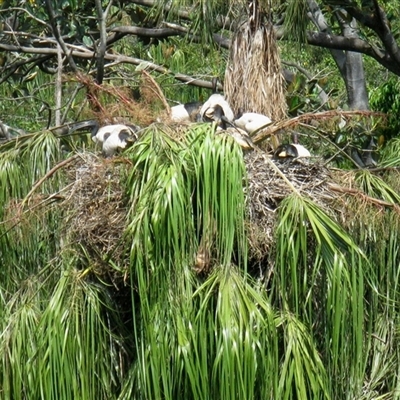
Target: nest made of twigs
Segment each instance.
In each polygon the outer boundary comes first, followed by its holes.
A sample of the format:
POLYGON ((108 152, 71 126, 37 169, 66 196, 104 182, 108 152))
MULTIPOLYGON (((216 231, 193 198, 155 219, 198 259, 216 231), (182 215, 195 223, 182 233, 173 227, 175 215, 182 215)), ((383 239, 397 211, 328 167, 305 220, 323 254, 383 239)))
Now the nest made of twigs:
POLYGON ((123 238, 127 211, 123 200, 124 196, 121 176, 123 164, 100 158, 91 153, 85 153, 73 164, 69 166, 66 172, 71 184, 64 205, 66 212, 66 218, 65 225, 67 241, 72 244, 79 243, 89 257, 95 272, 102 275, 109 272, 109 263, 111 259, 122 273, 128 269, 125 251, 126 247, 123 238))
MULTIPOLYGON (((277 210, 283 199, 292 194, 293 190, 278 172, 266 160, 267 154, 254 151, 245 155, 245 162, 247 173, 247 205, 249 221, 248 226, 248 235, 250 250, 250 257, 255 260, 262 259, 270 253, 275 241, 275 230, 277 218, 277 210)), ((319 159, 297 159, 271 160, 299 193, 308 197, 324 208, 328 210, 334 196, 329 188, 328 183, 331 179, 329 171, 319 159)))
MULTIPOLYGON (((129 261, 123 234, 126 226, 127 209, 122 181, 123 175, 130 166, 125 159, 103 159, 91 153, 86 153, 79 156, 65 168, 69 182, 67 194, 64 203, 66 219, 65 224, 67 242, 75 248, 77 242, 98 275, 110 274, 110 264, 118 267, 118 278, 128 271, 129 261)), ((249 249, 249 259, 256 263, 269 259, 275 248, 275 238, 278 210, 283 200, 295 191, 310 199, 341 223, 349 195, 354 197, 355 201, 359 201, 361 192, 357 189, 339 186, 335 182, 345 182, 343 174, 338 179, 320 158, 276 160, 263 151, 255 150, 244 155, 247 178, 246 194, 247 200, 247 230, 249 249)), ((177 141, 182 132, 174 134, 177 141)), ((372 200, 366 197, 365 201, 370 204, 372 200)), ((385 207, 387 203, 378 205, 385 207)))

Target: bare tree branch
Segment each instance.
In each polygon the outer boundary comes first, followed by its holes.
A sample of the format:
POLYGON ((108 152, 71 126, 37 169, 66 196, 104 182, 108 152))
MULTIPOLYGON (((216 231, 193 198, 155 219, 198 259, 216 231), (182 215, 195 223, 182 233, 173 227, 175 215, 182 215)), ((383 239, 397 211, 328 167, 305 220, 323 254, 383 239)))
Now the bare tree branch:
POLYGON ((113 2, 112 0, 109 3, 105 12, 103 12, 101 0, 95 0, 96 10, 99 28, 100 36, 100 40, 97 52, 97 69, 96 80, 98 84, 102 84, 104 75, 104 56, 106 52, 107 44, 106 19, 109 10, 113 2))
MULTIPOLYGON (((3 67, 2 72, 2 77, 0 80, 0 84, 8 80, 15 72, 18 68, 25 65, 32 64, 31 68, 36 65, 41 66, 39 65, 48 59, 50 59, 48 55, 43 56, 39 55, 40 56, 34 56, 28 59, 25 59, 13 62, 13 63, 5 67, 3 67)), ((30 73, 26 70, 26 74, 30 73)))
POLYGON ((61 122, 61 116, 62 94, 62 84, 63 64, 64 58, 62 53, 62 49, 59 43, 57 46, 57 53, 58 51, 57 58, 57 64, 58 64, 56 81, 55 92, 55 107, 56 105, 55 114, 55 124, 60 126, 61 122))
MULTIPOLYGON (((350 5, 346 10, 355 18, 375 31, 380 37, 385 38, 387 45, 384 50, 359 38, 347 38, 343 36, 335 35, 330 32, 308 32, 307 38, 309 44, 330 49, 351 51, 365 54, 372 57, 387 69, 400 76, 400 62, 396 62, 400 55, 392 41, 393 37, 390 31, 383 32, 383 27, 387 28, 386 17, 382 10, 378 20, 376 12, 372 17, 364 14, 358 9, 350 5)), ((51 24, 55 38, 45 38, 24 35, 20 32, 2 32, 15 37, 23 37, 24 41, 11 44, 5 40, 0 43, 0 50, 31 54, 37 54, 51 56, 56 56, 56 50, 50 48, 52 43, 56 48, 54 41, 60 42, 63 51, 72 69, 79 71, 72 57, 76 57, 85 59, 97 57, 100 62, 101 54, 94 48, 90 48, 84 45, 69 44, 60 34, 55 24, 55 15, 50 0, 44 0, 50 16, 51 24)), ((112 28, 107 39, 107 47, 127 35, 135 35, 148 37, 165 38, 180 35, 188 35, 193 40, 197 40, 190 33, 188 28, 173 24, 166 23, 167 27, 163 28, 145 28, 133 26, 125 26, 112 28)), ((230 48, 230 38, 214 33, 213 38, 218 45, 224 48, 230 48)), ((133 3, 151 7, 155 5, 155 0, 134 0, 133 3)), ((182 18, 190 19, 190 9, 184 8, 175 12, 182 18)), ((277 25, 276 32, 278 39, 282 37, 282 29, 277 25)), ((44 21, 38 20, 43 24, 47 25, 44 21)), ((163 8, 168 11, 168 5, 163 8)), ((104 58, 108 61, 117 61, 104 58)))
MULTIPOLYGON (((185 7, 178 9, 174 8, 174 13, 181 19, 188 20, 192 20, 191 15, 197 5, 192 6, 194 7, 185 7)), ((227 16, 219 15, 216 20, 217 24, 220 28, 226 29, 230 29, 232 25, 232 21, 227 16)), ((159 1, 155 0, 133 0, 132 3, 139 5, 145 6, 150 8, 155 6, 159 4, 159 1)), ((164 2, 166 3, 163 7, 164 12, 169 12, 171 9, 171 2, 164 2)))
MULTIPOLYGON (((179 81, 196 86, 209 89, 213 89, 213 83, 211 82, 196 78, 183 74, 173 72, 162 66, 140 59, 116 54, 106 53, 104 59, 113 62, 113 65, 124 63, 136 65, 141 65, 144 69, 161 73, 161 74, 170 75, 179 81)), ((20 46, 7 45, 0 43, 0 49, 5 49, 9 51, 17 51, 34 54, 57 55, 57 48, 36 48, 20 46)), ((69 51, 70 55, 84 59, 91 59, 95 56, 95 52, 82 48, 78 51, 71 48, 69 51)), ((66 44, 67 48, 72 46, 66 44)))
POLYGON ((145 37, 149 37, 162 39, 163 38, 167 38, 171 36, 178 36, 183 34, 177 30, 173 29, 165 28, 145 28, 134 26, 120 26, 118 27, 114 27, 109 31, 115 34, 110 34, 107 40, 107 45, 111 45, 122 38, 128 35, 135 35, 145 37))
POLYGON ((48 15, 49 15, 51 27, 54 35, 61 47, 66 57, 71 68, 77 73, 79 72, 77 67, 71 55, 68 51, 65 43, 59 31, 56 21, 56 17, 50 0, 45 0, 45 3, 48 15))
POLYGON ((400 64, 400 53, 399 48, 395 39, 391 31, 388 20, 386 15, 381 8, 376 0, 373 0, 376 12, 377 19, 379 20, 381 28, 381 33, 375 31, 379 36, 382 42, 389 53, 395 59, 398 64, 400 64))
POLYGON ((367 111, 361 110, 349 111, 331 110, 316 113, 314 112, 302 114, 295 117, 280 121, 277 122, 269 126, 258 133, 256 133, 254 137, 252 137, 253 142, 257 144, 261 142, 270 136, 278 134, 283 130, 294 127, 300 124, 306 123, 313 120, 319 120, 330 119, 335 116, 346 117, 352 117, 357 115, 366 117, 377 116, 383 117, 385 114, 378 112, 367 111))
MULTIPOLYGON (((343 0, 337 4, 343 6, 349 14, 363 25, 374 31, 385 47, 385 51, 359 38, 346 38, 343 36, 333 34, 330 32, 308 32, 307 36, 307 40, 309 44, 334 50, 343 50, 352 51, 365 54, 373 58, 386 68, 397 75, 400 75, 400 52, 389 26, 386 15, 379 6, 377 0, 373 0, 374 2, 376 11, 372 16, 358 8, 353 6, 353 2, 343 0)), ((133 3, 149 7, 153 7, 157 4, 157 0, 132 0, 133 3)), ((214 40, 224 48, 228 48, 230 43, 229 39, 214 36, 214 40)), ((190 20, 190 13, 188 9, 182 9, 175 11, 180 18, 190 20)), ((228 29, 232 26, 228 19, 223 19, 222 26, 228 29)), ((281 28, 277 26, 276 31, 278 38, 283 38, 283 33, 281 28)), ((169 11, 170 7, 169 2, 164 8, 165 11, 169 11)))
POLYGON ((40 24, 41 24, 49 28, 51 28, 51 25, 50 25, 43 20, 42 20, 38 18, 34 15, 30 13, 27 9, 19 7, 9 7, 11 8, 7 8, 0 10, 0 13, 8 13, 11 11, 20 11, 25 13, 31 18, 40 24))
POLYGON ((348 38, 341 36, 327 34, 323 32, 309 32, 307 35, 307 40, 309 44, 330 49, 335 49, 351 51, 362 53, 373 58, 386 68, 397 75, 400 75, 400 65, 395 62, 390 54, 380 49, 361 39, 355 38, 348 38))

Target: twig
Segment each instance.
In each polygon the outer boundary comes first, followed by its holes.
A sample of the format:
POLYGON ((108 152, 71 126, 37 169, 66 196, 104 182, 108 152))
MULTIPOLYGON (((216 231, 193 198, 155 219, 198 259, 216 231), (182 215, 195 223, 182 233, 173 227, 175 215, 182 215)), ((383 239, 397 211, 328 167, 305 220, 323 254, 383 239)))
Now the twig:
POLYGON ((285 175, 274 163, 269 157, 265 155, 265 154, 261 149, 254 145, 254 149, 261 154, 266 164, 270 165, 273 170, 283 179, 292 191, 298 195, 300 195, 300 193, 295 187, 292 183, 285 175))
MULTIPOLYGON (((42 204, 47 203, 51 200, 56 200, 65 199, 65 197, 60 195, 61 192, 64 191, 69 188, 69 186, 73 185, 73 183, 71 183, 63 188, 58 192, 50 195, 42 201, 41 202, 36 204, 28 209, 23 211, 22 214, 25 214, 31 212, 36 208, 41 206, 42 204)), ((15 222, 7 229, 6 229, 0 237, 1 238, 4 236, 13 229, 19 224, 20 224, 21 220, 19 218, 19 221, 15 222)), ((0 221, 0 225, 7 224, 10 222, 15 220, 15 217, 14 217, 7 220, 0 221)), ((22 202, 21 205, 22 207, 22 202)))
POLYGON ((55 90, 55 103, 56 107, 55 116, 55 124, 56 126, 61 125, 61 118, 62 96, 62 84, 63 66, 63 62, 64 60, 61 47, 59 43, 57 43, 57 48, 58 52, 57 57, 57 72, 55 90))
POLYGON ((100 40, 98 48, 97 59, 97 69, 96 80, 98 84, 102 84, 104 76, 104 66, 105 62, 104 58, 106 51, 107 41, 106 22, 106 18, 109 10, 112 4, 112 0, 109 3, 105 12, 103 12, 102 5, 100 0, 95 0, 95 3, 100 35, 100 40))
POLYGON ((69 65, 74 72, 77 73, 79 72, 78 68, 73 59, 71 52, 67 50, 67 47, 61 35, 56 22, 56 15, 55 15, 53 7, 50 0, 45 0, 46 9, 49 16, 51 27, 54 35, 61 47, 68 61, 69 65))
POLYGON ((341 148, 335 143, 322 134, 314 127, 310 125, 302 123, 300 123, 300 124, 308 129, 313 130, 316 135, 321 139, 326 141, 330 143, 328 144, 332 146, 338 151, 332 157, 325 162, 324 166, 327 166, 331 161, 333 159, 339 154, 341 154, 351 162, 354 164, 357 169, 363 169, 363 166, 361 165, 355 160, 347 153, 345 152, 346 148, 350 146, 350 143, 346 144, 343 148, 341 148))
POLYGON ((142 69, 142 74, 151 82, 154 87, 159 98, 162 102, 169 115, 170 115, 171 109, 170 111, 170 107, 160 87, 157 83, 147 71, 143 70, 142 69))
POLYGON ((30 198, 34 192, 42 183, 48 179, 56 172, 61 168, 70 163, 76 159, 81 156, 77 154, 61 162, 56 165, 43 176, 40 180, 36 182, 30 191, 26 196, 20 205, 24 206, 24 205, 30 198))
POLYGON ((367 195, 363 192, 357 189, 350 188, 346 188, 333 183, 328 183, 328 187, 332 190, 336 192, 342 193, 349 194, 353 196, 361 197, 365 199, 374 204, 386 207, 390 207, 395 209, 396 211, 400 211, 400 208, 398 204, 392 203, 372 197, 367 195))
POLYGON ((387 167, 383 167, 369 168, 368 171, 373 172, 380 172, 395 171, 399 172, 400 171, 400 167, 393 166, 389 166, 387 167))
MULTIPOLYGON (((294 62, 290 62, 282 60, 282 64, 289 66, 291 66, 297 69, 310 81, 311 81, 316 78, 311 76, 311 74, 304 68, 298 64, 294 62)), ((316 87, 318 91, 318 93, 317 94, 321 101, 322 105, 326 104, 329 99, 328 95, 322 87, 317 83, 316 82, 316 87)))
POLYGON ((374 116, 379 116, 384 117, 386 114, 378 112, 355 110, 357 111, 349 111, 329 110, 329 111, 314 113, 313 112, 300 115, 293 118, 288 119, 280 121, 271 125, 264 131, 260 133, 253 138, 253 142, 256 143, 262 142, 264 140, 269 136, 276 134, 281 130, 285 129, 313 120, 319 120, 328 119, 337 116, 352 117, 358 115, 367 117, 374 116))

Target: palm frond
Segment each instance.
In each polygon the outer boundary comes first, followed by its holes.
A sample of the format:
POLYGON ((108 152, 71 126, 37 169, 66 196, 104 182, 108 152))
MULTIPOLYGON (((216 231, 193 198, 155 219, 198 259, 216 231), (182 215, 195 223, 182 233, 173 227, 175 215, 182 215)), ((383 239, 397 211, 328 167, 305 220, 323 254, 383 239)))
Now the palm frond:
POLYGON ((274 281, 276 298, 288 312, 292 312, 302 320, 313 325, 313 329, 318 336, 318 343, 324 342, 324 346, 327 365, 326 369, 328 376, 335 377, 342 383, 335 382, 328 392, 340 393, 344 390, 357 394, 362 386, 363 366, 361 361, 350 365, 344 354, 354 354, 355 359, 359 360, 363 351, 364 313, 363 295, 365 278, 372 280, 372 276, 365 275, 363 265, 368 263, 366 256, 347 232, 323 210, 311 201, 294 194, 283 201, 280 211, 280 220, 277 230, 277 276, 274 281), (321 325, 325 327, 323 333, 318 330, 321 325))
POLYGON ((220 396, 227 399, 242 398, 256 398, 275 397, 277 393, 279 364, 277 325, 277 317, 262 289, 258 290, 251 284, 246 275, 233 265, 227 265, 216 269, 208 279, 195 293, 195 298, 199 297, 201 304, 195 320, 198 327, 198 336, 197 340, 201 340, 201 325, 208 320, 212 325, 206 331, 211 333, 198 344, 197 350, 200 354, 200 359, 211 361, 209 377, 212 390, 208 398, 220 396), (206 316, 210 313, 216 316, 211 319, 206 316))
POLYGON ((379 165, 383 167, 396 167, 400 166, 400 138, 396 137, 388 142, 384 147, 381 152, 379 165))
MULTIPOLYGON (((193 322, 194 305, 191 299, 195 288, 194 279, 196 256, 200 249, 208 254, 208 269, 217 263, 230 266, 232 259, 246 267, 246 244, 244 226, 244 167, 241 149, 231 138, 215 135, 214 128, 209 125, 200 125, 188 129, 184 141, 176 141, 170 137, 163 127, 152 127, 130 153, 134 167, 127 180, 127 189, 131 204, 127 234, 131 241, 131 273, 132 285, 137 288, 138 298, 134 298, 136 345, 138 352, 138 363, 134 374, 138 384, 149 398, 159 398, 162 392, 165 397, 172 399, 183 395, 177 389, 175 379, 184 380, 183 387, 203 398, 209 397, 203 393, 204 385, 196 382, 192 363, 187 363, 184 370, 175 363, 175 371, 167 370, 164 360, 170 357, 183 357, 186 353, 189 339, 195 329, 192 325, 189 332, 185 332, 193 322), (155 329, 153 321, 158 321, 155 329)), ((199 364, 204 372, 207 367, 203 363, 199 364)))
POLYGON ((329 381, 326 368, 325 368, 307 328, 299 320, 289 313, 284 313, 280 321, 284 330, 284 355, 278 390, 278 398, 293 398, 293 391, 295 394, 295 398, 309 398, 311 394, 313 398, 322 398, 329 399, 329 381))
POLYGON ((7 398, 31 398, 65 399, 90 398, 94 392, 105 398, 112 398, 122 379, 120 362, 124 357, 119 338, 112 333, 115 311, 108 295, 101 289, 80 279, 78 274, 72 271, 61 274, 52 294, 50 289, 57 277, 53 272, 51 281, 39 275, 29 281, 7 302, 8 316, 2 320, 3 324, 0 348, 2 362, 0 367, 1 371, 2 389, 7 388, 7 398))
POLYGON ((306 33, 307 25, 309 20, 307 14, 308 6, 307 1, 303 0, 292 0, 287 2, 286 12, 286 16, 284 20, 284 27, 285 37, 290 40, 297 41, 301 46, 307 43, 306 37, 306 33))
POLYGON ((374 174, 367 170, 363 170, 357 173, 355 181, 359 184, 362 189, 367 195, 393 203, 398 204, 400 203, 400 194, 395 191, 387 182, 380 177, 374 174))
POLYGON ((122 379, 119 361, 123 362, 124 352, 120 345, 120 338, 112 333, 115 313, 115 308, 106 292, 98 286, 84 281, 76 271, 71 270, 62 274, 43 313, 40 323, 37 329, 37 359, 38 378, 36 389, 39 393, 46 393, 46 398, 59 398, 70 399, 91 397, 93 393, 97 393, 100 397, 112 398, 122 379))
POLYGON ((384 315, 378 314, 375 320, 371 321, 372 327, 372 331, 368 341, 368 356, 365 374, 366 374, 362 390, 358 398, 363 400, 379 398, 383 400, 399 398, 399 393, 398 389, 400 383, 399 381, 397 359, 397 346, 396 342, 398 333, 398 329, 396 328, 397 322, 384 315), (391 388, 387 391, 382 391, 383 387, 391 388))
MULTIPOLYGON (((50 132, 46 131, 22 136, 0 145, 0 252, 2 256, 2 261, 8 266, 7 273, 15 278, 15 282, 23 280, 53 256, 56 249, 56 227, 58 223, 59 212, 56 208, 45 207, 48 196, 58 193, 63 182, 62 175, 56 174, 49 179, 43 181, 39 191, 32 196, 26 208, 21 200, 32 190, 32 185, 46 174, 62 156, 59 139, 50 132)), ((5 280, 9 283, 13 280, 5 280)))
POLYGON ((36 358, 37 346, 37 326, 40 320, 42 311, 41 304, 41 300, 38 290, 38 282, 33 279, 20 282, 20 288, 9 298, 3 298, 1 325, 0 348, 0 374, 1 388, 0 393, 4 399, 22 398, 23 394, 28 397, 34 393, 39 378, 38 373, 37 366, 34 362, 36 358))
POLYGON ((172 261, 166 258, 173 248, 175 253, 173 264, 179 264, 195 255, 197 242, 193 240, 193 236, 199 238, 207 236, 210 248, 214 246, 216 250, 216 257, 223 263, 229 263, 234 252, 235 245, 239 244, 239 255, 241 264, 245 263, 244 204, 243 186, 244 182, 244 166, 240 147, 229 137, 214 135, 208 126, 204 125, 187 132, 187 143, 177 142, 160 130, 151 131, 132 151, 134 167, 133 172, 128 179, 128 190, 131 201, 129 234, 141 240, 133 241, 132 254, 138 254, 139 245, 142 249, 139 253, 154 257, 155 264, 172 261), (147 229, 145 221, 150 224, 147 229), (146 253, 141 252, 146 248, 146 253))
POLYGON ((286 114, 287 106, 284 90, 284 81, 276 39, 272 24, 260 25, 255 28, 251 23, 247 22, 239 27, 232 40, 229 59, 225 73, 224 91, 227 98, 235 111, 241 110, 256 112, 267 115, 274 120, 282 120, 286 114))

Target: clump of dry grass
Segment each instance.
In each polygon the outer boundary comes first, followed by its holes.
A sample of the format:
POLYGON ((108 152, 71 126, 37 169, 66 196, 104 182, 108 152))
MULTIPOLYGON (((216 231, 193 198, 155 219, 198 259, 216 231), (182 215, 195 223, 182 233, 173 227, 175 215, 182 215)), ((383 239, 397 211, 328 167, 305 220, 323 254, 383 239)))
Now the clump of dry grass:
MULTIPOLYGON (((285 94, 285 84, 282 72, 280 58, 272 23, 262 24, 260 15, 254 24, 254 19, 250 19, 239 27, 232 40, 230 54, 225 73, 224 91, 227 99, 236 113, 240 110, 247 112, 255 112, 266 115, 276 121, 282 120, 287 115, 287 106, 285 94)), ((276 135, 271 137, 271 143, 274 150, 279 144, 279 139, 276 135)))
POLYGON ((94 82, 88 77, 80 76, 80 81, 87 88, 87 97, 94 115, 101 125, 113 123, 133 123, 142 126, 147 126, 156 121, 161 103, 165 108, 166 100, 158 85, 150 75, 146 71, 142 71, 138 82, 141 100, 137 102, 132 96, 130 88, 120 86, 120 87, 104 83, 101 86, 94 82))
POLYGON ((279 53, 272 25, 268 24, 254 27, 250 21, 240 26, 232 40, 231 49, 225 75, 224 92, 233 109, 237 112, 240 108, 246 111, 256 112, 267 115, 274 120, 280 120, 286 116, 287 107, 284 90, 284 78, 282 73, 279 53))

